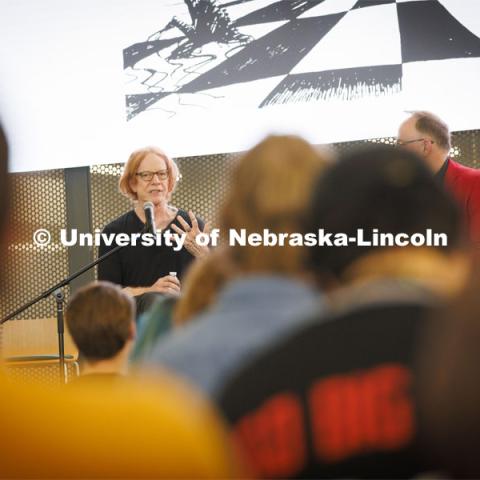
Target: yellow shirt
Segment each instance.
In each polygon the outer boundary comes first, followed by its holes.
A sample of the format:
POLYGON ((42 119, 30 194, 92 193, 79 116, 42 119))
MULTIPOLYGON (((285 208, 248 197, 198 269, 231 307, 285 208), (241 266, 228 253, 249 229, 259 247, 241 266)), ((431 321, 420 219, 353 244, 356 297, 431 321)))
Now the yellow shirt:
POLYGON ((136 478, 229 478, 240 475, 238 464, 232 453, 224 427, 211 407, 203 398, 179 381, 167 376, 145 379, 126 379, 113 386, 111 382, 80 385, 73 389, 65 388, 47 389, 32 385, 24 386, 11 385, 0 373, 0 477, 71 477, 94 478, 109 477, 136 478))

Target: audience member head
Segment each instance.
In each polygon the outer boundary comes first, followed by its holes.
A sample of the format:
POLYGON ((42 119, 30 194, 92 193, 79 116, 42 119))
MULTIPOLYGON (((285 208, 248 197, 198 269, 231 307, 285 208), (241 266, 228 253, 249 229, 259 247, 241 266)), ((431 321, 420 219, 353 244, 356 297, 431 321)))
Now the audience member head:
POLYGON ((420 372, 418 386, 420 401, 420 418, 425 436, 425 443, 432 455, 433 464, 437 470, 443 470, 446 478, 480 478, 480 458, 478 454, 478 446, 480 442, 480 298, 480 266, 478 262, 464 290, 446 309, 438 309, 432 317, 429 326, 419 349, 419 358, 420 372))
POLYGON ((1 125, 0 126, 0 196, 0 229, 3 229, 7 215, 8 209, 9 190, 8 179, 8 146, 6 137, 1 125))
POLYGON ((424 111, 416 111, 410 112, 411 116, 400 125, 397 142, 398 145, 415 153, 423 158, 429 168, 435 172, 439 170, 446 159, 451 148, 451 137, 448 125, 434 114, 424 111))
MULTIPOLYGON (((311 266, 322 279, 348 282, 360 266, 372 259, 376 260, 375 267, 381 274, 382 260, 398 269, 418 269, 418 273, 425 266, 423 262, 432 257, 458 261, 459 275, 464 274, 466 259, 461 255, 456 255, 463 244, 464 230, 459 210, 450 197, 415 154, 407 150, 378 145, 365 147, 344 155, 320 177, 315 187, 307 223, 307 231, 316 232, 323 228, 326 233, 345 234, 348 238, 357 237, 358 230, 363 229, 365 240, 371 240, 375 228, 381 234, 406 234, 410 236, 417 233, 425 235, 429 229, 435 234, 445 234, 448 241, 447 246, 430 247, 426 246, 374 246, 362 246, 358 245, 317 247, 309 249, 311 266), (412 255, 416 257, 417 261, 412 261, 412 255)), ((448 267, 452 276, 455 271, 453 264, 448 267)))
MULTIPOLYGON (((7 222, 9 207, 9 199, 10 197, 9 192, 8 161, 8 145, 6 136, 0 123, 0 245, 3 245, 2 251, 5 247, 4 244, 5 240, 4 235, 4 228, 7 222)), ((4 277, 0 274, 0 285, 4 277)))
MULTIPOLYGON (((160 149, 154 146, 150 146, 136 150, 132 153, 124 167, 123 173, 119 181, 119 186, 120 192, 129 198, 134 201, 138 199, 137 190, 137 185, 144 180, 137 175, 145 170, 154 171, 150 169, 141 167, 147 162, 151 162, 160 159, 162 163, 160 170, 166 170, 168 173, 168 194, 172 194, 180 177, 180 172, 174 160, 169 157, 160 149)), ((156 161, 155 164, 159 163, 156 161)))
POLYGON ((86 362, 85 373, 125 373, 129 354, 135 337, 135 306, 132 298, 125 293, 118 287, 108 282, 97 282, 89 285, 76 292, 69 301, 66 311, 66 319, 69 331, 79 351, 84 357, 86 362))
MULTIPOLYGON (((308 143, 300 138, 292 136, 270 136, 261 142, 243 156, 236 165, 233 172, 231 185, 220 214, 220 227, 222 234, 227 235, 230 228, 239 231, 244 228, 247 233, 263 233, 265 228, 274 234, 299 232, 314 180, 326 164, 325 158, 308 143)), ((239 270, 243 272, 265 272, 297 274, 303 271, 305 251, 300 247, 265 246, 253 247, 247 246, 232 246, 230 253, 239 270)))
POLYGON ((200 314, 216 301, 216 297, 223 287, 235 274, 234 267, 228 256, 228 250, 221 247, 219 247, 208 255, 202 258, 196 260, 190 268, 183 283, 182 294, 175 307, 173 317, 175 326, 179 326, 185 324, 192 318, 200 314))

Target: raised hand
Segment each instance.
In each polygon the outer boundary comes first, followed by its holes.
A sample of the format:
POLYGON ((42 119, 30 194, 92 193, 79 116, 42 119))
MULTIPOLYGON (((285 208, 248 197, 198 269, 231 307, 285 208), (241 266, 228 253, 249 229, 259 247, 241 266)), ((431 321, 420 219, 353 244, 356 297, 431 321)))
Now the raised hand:
MULTIPOLYGON (((188 213, 191 223, 191 227, 182 216, 177 216, 177 221, 181 224, 182 228, 181 228, 174 224, 170 227, 178 234, 182 235, 186 234, 184 245, 187 250, 195 257, 199 258, 205 256, 209 251, 208 246, 199 246, 196 241, 196 236, 203 231, 199 227, 196 217, 190 210, 188 213)), ((209 234, 211 230, 210 222, 207 222, 204 227, 203 233, 209 234)))

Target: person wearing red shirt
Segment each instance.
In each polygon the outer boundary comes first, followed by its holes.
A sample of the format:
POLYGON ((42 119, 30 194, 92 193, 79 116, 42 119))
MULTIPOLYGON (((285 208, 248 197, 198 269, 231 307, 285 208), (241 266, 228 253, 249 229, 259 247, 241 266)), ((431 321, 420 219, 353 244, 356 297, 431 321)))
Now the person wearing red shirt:
POLYGON ((414 111, 400 126, 397 141, 398 145, 413 151, 422 157, 427 165, 452 194, 462 209, 470 238, 476 247, 480 248, 480 170, 470 168, 456 162, 449 157, 449 152, 451 148, 451 137, 449 128, 445 122, 432 113, 423 111, 414 111))

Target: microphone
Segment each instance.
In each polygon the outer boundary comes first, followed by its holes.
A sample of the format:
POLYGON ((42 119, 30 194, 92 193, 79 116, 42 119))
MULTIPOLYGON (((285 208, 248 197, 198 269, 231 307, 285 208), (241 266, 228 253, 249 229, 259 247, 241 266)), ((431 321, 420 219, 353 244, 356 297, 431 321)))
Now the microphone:
POLYGON ((154 206, 152 202, 149 201, 144 203, 143 207, 146 220, 145 226, 144 231, 145 229, 145 233, 150 233, 154 235, 156 235, 156 231, 154 217, 154 206))

